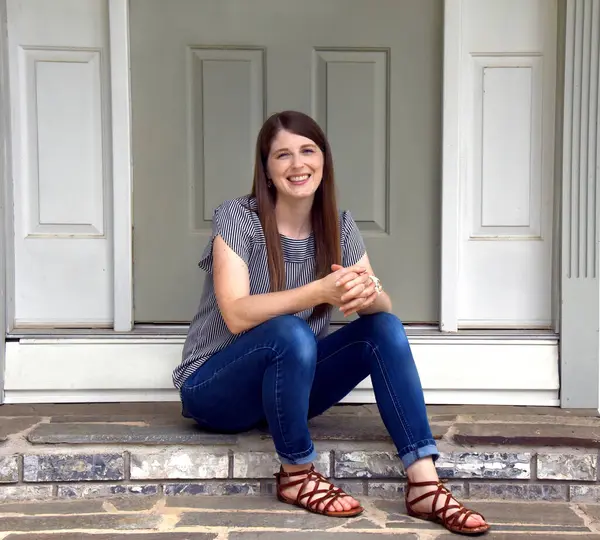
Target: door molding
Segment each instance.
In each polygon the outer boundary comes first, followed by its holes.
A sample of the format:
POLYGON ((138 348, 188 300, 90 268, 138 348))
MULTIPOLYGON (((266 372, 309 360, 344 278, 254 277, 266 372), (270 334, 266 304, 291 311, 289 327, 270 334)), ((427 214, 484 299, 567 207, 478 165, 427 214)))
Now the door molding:
POLYGON ((442 153, 442 189, 441 246, 440 331, 445 332, 457 332, 458 328, 457 314, 458 310, 457 296, 458 292, 459 238, 460 212, 459 193, 461 163, 460 140, 460 61, 462 0, 445 0, 444 27, 443 106, 442 153))
POLYGON ((133 188, 131 122, 130 61, 129 22, 129 0, 109 0, 110 69, 112 114, 113 190, 113 257, 114 331, 127 332, 133 330, 133 225, 132 204, 133 188))
POLYGON ((9 194, 11 163, 10 110, 10 94, 8 74, 7 17, 7 8, 5 0, 0 0, 0 109, 2 113, 0 117, 0 404, 4 403, 5 399, 6 341, 6 332, 10 329, 7 325, 8 317, 8 308, 7 296, 13 297, 7 270, 11 265, 13 251, 9 248, 13 243, 8 236, 12 233, 11 219, 12 215, 5 202, 11 200, 9 194))

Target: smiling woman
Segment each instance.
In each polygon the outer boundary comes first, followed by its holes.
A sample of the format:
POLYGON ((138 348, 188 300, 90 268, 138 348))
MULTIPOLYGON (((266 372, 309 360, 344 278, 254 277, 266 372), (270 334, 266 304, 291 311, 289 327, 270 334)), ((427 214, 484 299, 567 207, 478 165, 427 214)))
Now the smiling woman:
MULTIPOLYGON (((268 269, 272 293, 294 285, 287 283, 280 235, 292 239, 303 239, 313 234, 316 264, 315 276, 323 279, 331 270, 331 265, 341 263, 340 224, 337 207, 333 160, 329 143, 319 126, 307 116, 293 112, 286 112, 273 116, 265 122, 259 134, 256 149, 254 180, 251 196, 256 198, 259 216, 266 243, 268 262, 268 269)), ((315 315, 324 313, 327 309, 326 304, 315 308, 315 315)), ((356 262, 362 253, 355 253, 351 262, 356 262)), ((355 250, 364 252, 362 240, 355 250)), ((349 236, 357 236, 357 231, 349 236)))
POLYGON ((334 486, 313 468, 317 454, 308 429, 308 418, 320 415, 343 398, 370 375, 380 412, 407 473, 406 508, 411 515, 441 523, 450 531, 477 535, 489 530, 483 517, 461 506, 441 484, 433 462, 439 455, 428 421, 421 383, 402 323, 391 312, 391 301, 375 277, 361 235, 350 213, 337 211, 333 165, 329 143, 318 124, 305 114, 288 110, 268 118, 258 136, 252 194, 221 204, 214 213, 212 237, 199 264, 208 273, 197 315, 190 326, 180 366, 174 372, 174 384, 180 391, 184 416, 194 419, 200 426, 210 430, 230 433, 248 430, 267 422, 282 465, 277 476, 277 496, 281 502, 297 505, 315 513, 340 517, 353 517, 364 511, 359 502, 334 486), (330 334, 329 325, 333 307, 346 316, 358 312, 359 319, 330 334))

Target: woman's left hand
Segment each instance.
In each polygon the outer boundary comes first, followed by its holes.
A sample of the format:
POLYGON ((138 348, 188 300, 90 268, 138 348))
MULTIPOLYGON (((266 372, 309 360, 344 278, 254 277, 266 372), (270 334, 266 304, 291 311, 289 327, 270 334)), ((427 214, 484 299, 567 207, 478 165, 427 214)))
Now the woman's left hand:
MULTIPOLYGON (((366 309, 374 303, 378 295, 374 284, 367 272, 364 272, 343 286, 347 291, 341 296, 342 304, 339 309, 343 314, 345 318, 359 311, 366 309)), ((331 268, 334 272, 343 268, 341 265, 334 264, 331 268)))

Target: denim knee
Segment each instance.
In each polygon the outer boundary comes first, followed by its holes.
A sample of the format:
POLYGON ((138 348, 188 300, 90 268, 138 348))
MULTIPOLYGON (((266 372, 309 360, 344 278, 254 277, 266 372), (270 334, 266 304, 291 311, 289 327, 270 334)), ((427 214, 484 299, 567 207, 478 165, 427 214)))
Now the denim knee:
POLYGON ((285 315, 276 317, 268 322, 273 338, 281 343, 286 352, 286 362, 294 362, 296 368, 300 367, 304 367, 311 372, 315 369, 317 357, 317 341, 315 336, 309 325, 303 320, 293 315, 285 315))
POLYGON ((373 341, 374 346, 392 340, 399 344, 407 344, 408 341, 403 324, 397 316, 391 313, 384 312, 380 312, 375 314, 364 316, 365 322, 369 325, 368 334, 373 341))

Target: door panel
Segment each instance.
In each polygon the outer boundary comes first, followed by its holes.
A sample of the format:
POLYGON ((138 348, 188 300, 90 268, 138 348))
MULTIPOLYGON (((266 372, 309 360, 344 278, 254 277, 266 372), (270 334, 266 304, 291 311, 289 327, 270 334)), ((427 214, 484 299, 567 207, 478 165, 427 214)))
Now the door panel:
POLYGON ((109 37, 107 1, 102 0, 9 0, 6 4, 8 23, 8 49, 11 103, 12 203, 14 218, 14 288, 8 295, 14 305, 14 326, 18 328, 109 327, 113 324, 112 253, 112 206, 109 37))
POLYGON ((460 65, 462 95, 461 99, 462 145, 460 250, 458 292, 458 327, 473 327, 552 327, 551 307, 554 161, 554 143, 557 36, 557 3, 552 0, 464 0, 461 15, 462 47, 460 65), (510 21, 511 32, 499 21, 510 21))
POLYGON ((406 321, 436 321, 438 312, 439 250, 439 188, 442 25, 442 3, 437 1, 308 0, 302 3, 285 0, 131 0, 131 47, 134 175, 134 293, 136 322, 189 322, 197 307, 203 276, 196 263, 210 235, 212 211, 222 200, 243 195, 251 189, 255 137, 264 119, 273 112, 291 108, 312 114, 327 132, 333 148, 340 207, 350 209, 364 235, 373 265, 395 302, 396 313, 406 321))

